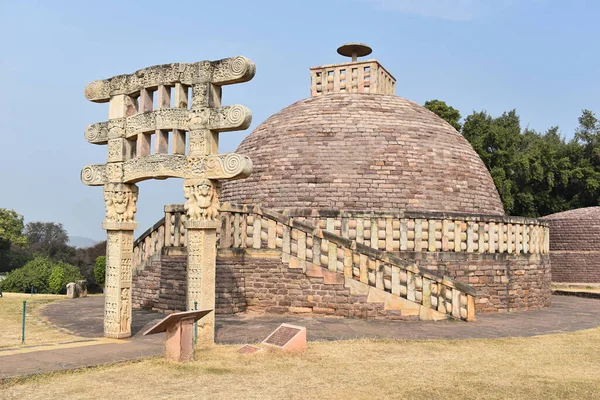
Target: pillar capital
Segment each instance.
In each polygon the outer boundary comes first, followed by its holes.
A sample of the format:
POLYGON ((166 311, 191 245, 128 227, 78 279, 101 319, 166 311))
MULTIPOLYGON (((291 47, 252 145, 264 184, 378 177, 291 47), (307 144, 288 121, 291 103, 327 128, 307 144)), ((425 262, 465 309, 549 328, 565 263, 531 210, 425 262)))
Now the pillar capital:
POLYGON ((187 216, 187 223, 214 222, 218 223, 220 186, 219 182, 204 178, 198 179, 184 179, 184 196, 187 200, 184 206, 187 216))
POLYGON ((137 226, 134 220, 134 216, 136 211, 136 204, 138 197, 138 188, 135 184, 115 183, 107 183, 104 187, 104 196, 106 212, 106 218, 103 224, 103 228, 109 230, 134 230, 137 226))

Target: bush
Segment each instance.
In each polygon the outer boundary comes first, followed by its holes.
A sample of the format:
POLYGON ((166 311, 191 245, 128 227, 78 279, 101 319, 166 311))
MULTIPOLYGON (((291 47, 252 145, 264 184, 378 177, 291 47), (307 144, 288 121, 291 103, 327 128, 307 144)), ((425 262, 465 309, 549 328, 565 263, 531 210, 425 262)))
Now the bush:
POLYGON ((75 282, 82 279, 82 277, 79 269, 72 265, 61 262, 58 262, 52 269, 49 278, 48 285, 52 293, 64 293, 66 290, 66 285, 71 282, 75 282))
POLYGON ((96 258, 95 263, 94 272, 93 270, 95 280, 97 285, 103 288, 105 283, 106 256, 100 256, 96 258))
POLYGON ((74 266, 60 262, 57 262, 46 256, 37 256, 22 267, 8 273, 5 280, 0 283, 0 289, 4 291, 13 292, 29 292, 33 286, 38 293, 58 293, 63 291, 67 283, 81 279, 81 275, 78 268, 74 266))
POLYGON ((64 281, 65 273, 64 269, 57 265, 52 268, 48 281, 48 285, 51 291, 55 293, 59 293, 62 288, 62 282, 64 281))

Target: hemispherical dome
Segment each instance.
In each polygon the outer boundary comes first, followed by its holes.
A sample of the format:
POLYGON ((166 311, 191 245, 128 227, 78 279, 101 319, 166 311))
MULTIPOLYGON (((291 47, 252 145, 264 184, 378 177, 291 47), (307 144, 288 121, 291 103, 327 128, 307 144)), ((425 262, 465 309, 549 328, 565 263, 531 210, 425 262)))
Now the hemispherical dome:
POLYGON ((250 156, 254 165, 252 175, 244 180, 224 182, 222 200, 239 204, 251 203, 277 209, 311 208, 335 210, 388 211, 438 211, 503 215, 503 207, 494 183, 482 161, 464 137, 443 120, 425 108, 403 98, 390 95, 356 94, 332 94, 308 98, 295 103, 270 117, 243 140, 236 152, 250 156))
MULTIPOLYGON (((541 219, 548 222, 550 229, 550 251, 600 251, 600 243, 597 239, 600 235, 600 207, 588 207, 586 208, 574 209, 545 216, 541 219)), ((600 265, 600 259, 596 263, 600 265)))

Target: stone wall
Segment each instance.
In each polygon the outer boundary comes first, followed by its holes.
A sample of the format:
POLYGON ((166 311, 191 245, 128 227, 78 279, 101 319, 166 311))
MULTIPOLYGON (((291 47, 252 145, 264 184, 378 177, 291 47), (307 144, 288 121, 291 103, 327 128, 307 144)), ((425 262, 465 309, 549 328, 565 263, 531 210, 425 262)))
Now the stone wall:
MULTIPOLYGON (((254 250, 220 249, 217 261, 216 314, 228 314, 250 310, 280 313, 284 312, 324 314, 368 318, 403 319, 416 319, 416 316, 389 309, 382 302, 374 301, 365 293, 354 292, 343 282, 345 277, 310 263, 304 272, 299 268, 289 268, 291 264, 282 262, 280 252, 269 250, 254 250)), ((475 309, 479 312, 505 312, 533 309, 550 306, 551 297, 549 256, 536 254, 529 255, 446 253, 426 253, 407 252, 401 256, 423 268, 439 272, 476 288, 475 309)), ((163 256, 134 277, 134 306, 162 311, 183 309, 185 305, 185 256, 163 256)))
POLYGON ((557 251, 551 253, 552 271, 552 278, 553 282, 562 283, 600 283, 600 252, 572 251, 557 251))
MULTIPOLYGON (((399 298, 396 307, 386 304, 387 294, 356 281, 352 286, 346 285, 344 277, 321 267, 310 264, 306 273, 300 268, 290 268, 289 264, 282 262, 280 252, 265 251, 234 251, 222 250, 217 259, 216 302, 215 314, 229 314, 246 311, 253 311, 273 313, 307 313, 376 319, 419 320, 419 308, 413 304, 407 308, 405 300, 399 298)), ((185 306, 185 277, 181 277, 180 271, 185 271, 186 261, 184 257, 163 255, 153 261, 152 265, 134 277, 134 308, 152 309, 166 313, 183 310, 185 306), (168 289, 157 285, 159 280, 172 288, 168 289)), ((440 320, 444 317, 435 313, 440 320)))
POLYGON ((186 274, 187 255, 163 255, 154 257, 151 261, 144 269, 134 272, 132 279, 132 300, 133 308, 138 309, 149 309, 164 312, 181 311, 185 310, 186 290, 186 274))
POLYGON ((550 259, 548 255, 538 254, 522 255, 498 254, 440 253, 425 253, 407 252, 402 257, 412 260, 421 267, 436 271, 459 281, 470 285, 476 288, 475 308, 477 312, 507 312, 541 308, 550 306, 551 298, 551 286, 550 259))
POLYGON ((576 283, 600 283, 600 207, 588 207, 559 213, 544 217, 550 228, 550 254, 552 265, 552 278, 553 282, 576 283))

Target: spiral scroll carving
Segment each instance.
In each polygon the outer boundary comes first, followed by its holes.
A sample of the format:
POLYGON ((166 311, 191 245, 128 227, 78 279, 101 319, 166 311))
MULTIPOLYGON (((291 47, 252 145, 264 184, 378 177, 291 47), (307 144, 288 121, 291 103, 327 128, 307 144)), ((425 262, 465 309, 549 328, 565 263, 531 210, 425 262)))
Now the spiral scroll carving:
POLYGON ((85 132, 85 136, 87 140, 87 141, 92 142, 96 141, 99 137, 100 131, 99 127, 96 125, 92 125, 88 126, 85 132))
POLYGON ((240 56, 237 56, 231 60, 230 67, 231 72, 236 75, 242 75, 245 73, 248 66, 245 58, 240 56))
POLYGON ((224 157, 222 164, 224 173, 228 175, 233 175, 239 173, 242 168, 243 170, 243 165, 244 161, 243 157, 237 154, 229 154, 224 157))
POLYGON ((81 174, 81 180, 83 184, 90 185, 102 185, 105 179, 105 174, 104 165, 88 165, 82 169, 81 174))
POLYGON ((85 97, 89 100, 96 98, 99 94, 101 85, 101 82, 97 81, 93 81, 86 86, 84 93, 85 97))
POLYGON ((228 113, 227 111, 226 119, 228 123, 234 126, 236 126, 240 124, 244 121, 246 117, 246 113, 244 107, 236 105, 229 108, 228 113))
POLYGON ((108 139, 108 128, 106 123, 98 123, 96 124, 90 125, 86 128, 85 135, 86 140, 91 143, 97 143, 105 141, 108 139))

